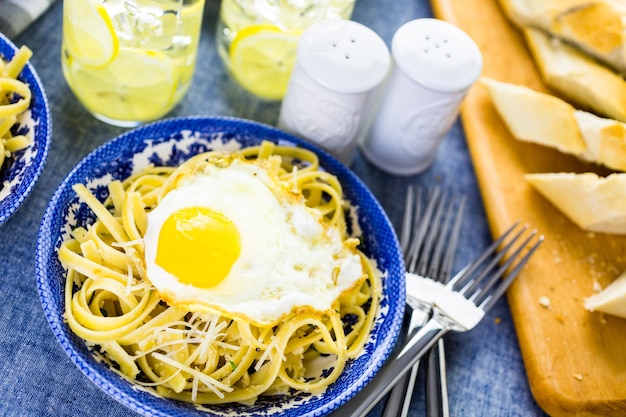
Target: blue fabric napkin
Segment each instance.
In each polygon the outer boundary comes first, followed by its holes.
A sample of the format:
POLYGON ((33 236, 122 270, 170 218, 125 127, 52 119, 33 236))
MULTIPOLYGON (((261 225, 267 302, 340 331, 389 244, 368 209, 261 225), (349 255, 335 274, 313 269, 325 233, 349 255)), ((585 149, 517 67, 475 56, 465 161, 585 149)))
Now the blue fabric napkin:
POLYGON ((0 0, 0 32, 11 39, 19 34, 47 10, 50 5, 57 0, 0 0))

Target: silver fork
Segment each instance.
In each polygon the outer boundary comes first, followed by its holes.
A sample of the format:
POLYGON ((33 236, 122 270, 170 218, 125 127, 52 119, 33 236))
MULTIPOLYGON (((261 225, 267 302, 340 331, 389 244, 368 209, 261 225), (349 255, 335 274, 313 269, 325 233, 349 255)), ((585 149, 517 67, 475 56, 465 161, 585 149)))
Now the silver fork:
MULTIPOLYGON (((453 257, 456 250, 463 212, 465 198, 457 198, 444 192, 438 187, 427 193, 425 207, 423 207, 422 188, 407 187, 402 229, 400 235, 400 242, 409 274, 407 274, 407 303, 412 309, 407 334, 411 333, 426 323, 432 311, 432 299, 422 296, 422 291, 411 291, 411 280, 416 278, 411 275, 416 273, 421 281, 425 278, 444 283, 450 279, 453 257)), ((419 364, 415 364, 409 373, 402 378, 391 391, 384 408, 383 417, 406 417, 408 413, 419 364)), ((442 410, 447 410, 447 387, 445 375, 445 357, 429 353, 427 366, 433 370, 429 373, 429 379, 427 396, 434 397, 428 404, 442 410)), ((443 351, 443 344, 436 349, 443 351)))
POLYGON ((522 239, 523 235, 527 234, 528 226, 524 226, 517 232, 513 232, 520 227, 516 222, 474 261, 461 270, 435 297, 432 317, 425 326, 415 333, 405 342, 401 351, 388 360, 373 380, 345 405, 330 415, 334 416, 363 417, 402 377, 408 373, 413 365, 449 331, 465 332, 476 326, 504 293, 543 241, 543 236, 537 236, 537 231, 533 230, 526 239, 522 239), (503 243, 508 238, 508 243, 503 243))

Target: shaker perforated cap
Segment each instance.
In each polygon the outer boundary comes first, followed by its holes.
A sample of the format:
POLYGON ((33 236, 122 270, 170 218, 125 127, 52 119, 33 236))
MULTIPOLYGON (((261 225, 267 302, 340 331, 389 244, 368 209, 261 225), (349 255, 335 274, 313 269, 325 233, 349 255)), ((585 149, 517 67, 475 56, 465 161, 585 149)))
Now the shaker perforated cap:
POLYGON ((308 76, 323 86, 338 93, 354 94, 367 92, 382 82, 388 71, 390 64, 390 56, 388 48, 380 36, 367 27, 357 22, 346 20, 319 21, 306 29, 299 42, 298 49, 298 59, 300 67, 305 71, 308 76))
POLYGON ((392 40, 392 53, 397 66, 410 78, 426 87, 437 91, 448 92, 458 91, 466 89, 473 84, 480 75, 483 63, 481 53, 475 42, 464 32, 453 24, 441 20, 429 18, 422 18, 413 20, 401 26, 396 32, 392 40))

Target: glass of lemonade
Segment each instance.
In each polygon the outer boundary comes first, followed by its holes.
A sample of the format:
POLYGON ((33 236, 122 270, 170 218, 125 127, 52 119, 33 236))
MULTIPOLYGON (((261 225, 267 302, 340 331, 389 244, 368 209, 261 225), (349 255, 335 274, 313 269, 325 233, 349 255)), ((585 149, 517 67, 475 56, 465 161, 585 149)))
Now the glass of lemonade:
POLYGON ((164 116, 180 101, 190 87, 194 71, 205 0, 64 0, 62 54, 62 68, 66 81, 80 102, 98 119, 117 126, 132 127, 164 116))
POLYGON ((299 37, 306 28, 316 21, 331 19, 350 19, 353 10, 355 0, 222 0, 217 30, 217 44, 219 53, 229 73, 243 88, 261 98, 272 100, 280 100, 284 96, 297 54, 297 45, 299 37))

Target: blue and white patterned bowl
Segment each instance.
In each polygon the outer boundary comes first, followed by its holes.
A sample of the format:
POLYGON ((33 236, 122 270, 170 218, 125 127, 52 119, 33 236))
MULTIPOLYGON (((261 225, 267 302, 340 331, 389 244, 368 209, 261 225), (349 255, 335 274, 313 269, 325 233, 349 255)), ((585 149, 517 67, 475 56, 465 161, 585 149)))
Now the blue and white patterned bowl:
MULTIPOLYGON (((23 134, 31 138, 31 145, 25 149, 14 153, 11 157, 5 160, 0 171, 0 225, 4 224, 17 210, 31 193, 45 165, 52 133, 52 123, 47 100, 43 87, 33 66, 29 62, 19 76, 19 80, 28 84, 32 93, 32 99, 28 110, 19 117, 14 129, 15 134, 23 134)), ((7 61, 12 59, 18 48, 5 36, 0 32, 0 54, 3 60, 7 61)))
POLYGON ((169 417, 180 416, 323 416, 343 404, 373 378, 394 347, 402 322, 405 302, 404 265, 392 226, 383 210, 371 193, 357 177, 329 154, 293 136, 266 125, 239 119, 225 118, 191 117, 159 121, 127 132, 98 148, 81 161, 65 178, 53 196, 41 222, 36 251, 36 273, 39 293, 45 314, 58 341, 74 363, 100 388, 126 406, 144 415, 169 417), (283 397, 262 398, 253 406, 238 405, 196 406, 162 398, 151 391, 128 382, 111 369, 103 359, 90 351, 83 341, 72 332, 63 320, 65 273, 57 258, 57 250, 73 228, 93 221, 93 216, 85 205, 80 203, 71 187, 76 183, 84 183, 103 201, 107 196, 106 184, 115 179, 124 179, 150 164, 161 165, 177 165, 193 155, 212 149, 233 150, 259 144, 264 138, 281 144, 299 146, 317 152, 322 168, 337 176, 343 186, 346 197, 357 210, 358 221, 366 254, 375 260, 379 269, 384 272, 383 283, 383 297, 372 334, 362 355, 350 362, 340 378, 320 395, 302 394, 287 398, 283 397))

